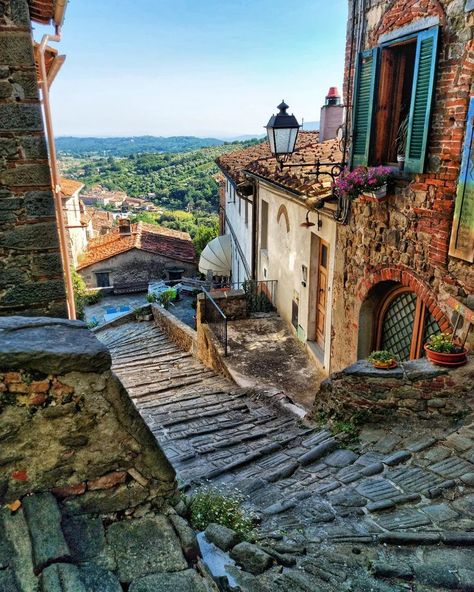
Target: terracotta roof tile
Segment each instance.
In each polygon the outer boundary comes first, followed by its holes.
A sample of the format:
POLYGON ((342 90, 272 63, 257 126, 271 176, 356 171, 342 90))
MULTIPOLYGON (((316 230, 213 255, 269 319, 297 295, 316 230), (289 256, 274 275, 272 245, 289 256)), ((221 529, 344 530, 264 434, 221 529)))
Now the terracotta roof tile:
MULTIPOLYGON (((223 155, 216 161, 221 170, 237 184, 245 181, 245 171, 249 172, 302 196, 307 197, 319 196, 328 193, 331 187, 331 180, 329 176, 321 176, 319 181, 310 173, 311 167, 280 168, 277 162, 270 152, 268 143, 265 142, 244 150, 223 155)), ((319 142, 319 132, 299 132, 296 149, 291 159, 292 163, 302 162, 313 163, 318 159, 322 162, 335 164, 341 162, 342 156, 337 139, 319 142)))
POLYGON ((80 259, 78 269, 81 269, 132 249, 138 249, 181 261, 191 263, 195 262, 195 252, 193 243, 188 233, 173 230, 156 225, 139 222, 131 225, 131 235, 120 234, 118 228, 114 228, 110 233, 99 237, 89 242, 87 249, 80 259))
POLYGON ((78 181, 61 177, 60 179, 61 193, 63 197, 70 197, 74 195, 77 191, 81 190, 84 186, 84 184, 78 181))

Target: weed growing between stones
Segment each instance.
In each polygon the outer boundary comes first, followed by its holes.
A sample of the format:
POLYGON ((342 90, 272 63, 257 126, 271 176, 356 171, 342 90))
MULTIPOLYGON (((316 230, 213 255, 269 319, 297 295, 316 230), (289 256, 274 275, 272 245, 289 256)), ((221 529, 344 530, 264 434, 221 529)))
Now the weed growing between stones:
POLYGON ((233 530, 245 540, 252 540, 254 537, 254 516, 248 511, 243 508, 244 498, 237 491, 232 495, 225 494, 213 487, 207 486, 202 486, 191 498, 188 503, 189 513, 189 517, 191 524, 195 530, 204 531, 209 524, 214 523, 224 526, 233 530))

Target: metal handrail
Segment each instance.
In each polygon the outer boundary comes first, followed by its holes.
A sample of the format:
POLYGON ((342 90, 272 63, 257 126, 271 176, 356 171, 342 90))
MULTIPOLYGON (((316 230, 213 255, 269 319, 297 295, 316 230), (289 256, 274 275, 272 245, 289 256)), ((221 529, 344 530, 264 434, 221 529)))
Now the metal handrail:
POLYGON ((213 332, 222 344, 224 351, 224 356, 227 356, 228 352, 227 324, 228 320, 225 314, 208 291, 203 288, 204 300, 204 316, 203 321, 212 326, 213 332))

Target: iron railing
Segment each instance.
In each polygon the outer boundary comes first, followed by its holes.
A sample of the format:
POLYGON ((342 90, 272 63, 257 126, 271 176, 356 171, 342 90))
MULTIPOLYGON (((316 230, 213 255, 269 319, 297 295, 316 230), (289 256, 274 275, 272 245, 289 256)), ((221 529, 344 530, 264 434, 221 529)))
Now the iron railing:
POLYGON ((228 351, 227 332, 227 317, 207 290, 203 289, 204 301, 203 321, 209 325, 222 346, 224 351, 224 356, 227 356, 228 351))
POLYGON ((249 314, 253 313, 272 312, 276 310, 276 298, 277 280, 262 280, 258 281, 254 280, 244 280, 246 281, 231 284, 232 289, 241 289, 245 292, 247 303, 247 311, 249 314))

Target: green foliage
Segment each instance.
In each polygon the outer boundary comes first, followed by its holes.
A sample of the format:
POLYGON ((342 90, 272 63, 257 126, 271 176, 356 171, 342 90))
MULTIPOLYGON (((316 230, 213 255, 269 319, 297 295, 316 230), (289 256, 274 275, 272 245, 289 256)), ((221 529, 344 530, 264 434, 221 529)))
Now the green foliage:
POLYGON ((219 226, 217 217, 216 216, 209 219, 209 225, 199 225, 197 231, 193 239, 193 242, 198 258, 208 243, 219 235, 219 226))
POLYGON ((152 303, 157 302, 157 295, 154 293, 148 293, 146 297, 147 302, 152 303))
POLYGON ((381 362, 382 363, 390 363, 398 360, 397 359, 396 356, 391 352, 387 350, 381 350, 379 351, 373 351, 368 358, 368 361, 371 363, 381 362))
POLYGON ((225 153, 245 148, 258 142, 258 140, 228 143, 217 146, 202 148, 188 152, 139 154, 126 157, 90 157, 73 160, 72 165, 67 158, 63 163, 64 174, 81 181, 89 188, 98 184, 110 190, 122 190, 132 197, 138 197, 153 193, 152 201, 159 207, 174 210, 183 210, 216 213, 218 208, 218 185, 214 177, 218 170, 214 159, 225 153))
POLYGON ((428 349, 435 352, 444 353, 457 353, 463 350, 453 342, 453 335, 446 333, 441 333, 439 334, 434 334, 429 337, 427 344, 428 349))
POLYGON ((86 305, 98 303, 102 296, 101 292, 99 290, 93 291, 88 290, 83 279, 77 271, 73 269, 71 269, 75 303, 76 311, 76 317, 81 320, 84 319, 84 309, 86 305))
POLYGON ((204 530, 211 523, 216 523, 230 528, 246 539, 250 539, 253 531, 253 516, 242 508, 243 497, 237 494, 230 496, 224 494, 215 488, 205 486, 198 490, 196 494, 192 497, 189 505, 190 515, 190 521, 193 528, 199 531, 204 530))
POLYGON ((176 297, 176 290, 167 290, 159 294, 158 299, 159 302, 161 306, 162 306, 166 309, 168 309, 171 303, 176 297))

